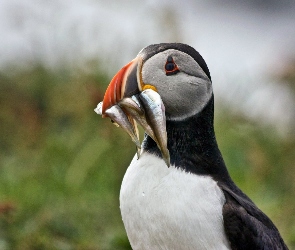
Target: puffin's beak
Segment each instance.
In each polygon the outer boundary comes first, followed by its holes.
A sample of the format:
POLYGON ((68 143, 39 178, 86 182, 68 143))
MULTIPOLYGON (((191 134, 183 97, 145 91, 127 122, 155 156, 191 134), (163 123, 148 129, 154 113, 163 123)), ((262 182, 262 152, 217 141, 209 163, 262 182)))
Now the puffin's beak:
POLYGON ((105 93, 103 102, 99 103, 95 111, 97 113, 102 115, 102 117, 108 117, 128 133, 138 148, 138 158, 140 154, 140 146, 139 135, 137 127, 137 122, 143 127, 145 131, 157 144, 168 167, 170 166, 170 159, 169 152, 167 148, 167 140, 166 125, 165 108, 161 98, 157 92, 155 87, 151 85, 143 83, 141 75, 142 65, 142 57, 137 57, 126 65, 113 77, 105 93))

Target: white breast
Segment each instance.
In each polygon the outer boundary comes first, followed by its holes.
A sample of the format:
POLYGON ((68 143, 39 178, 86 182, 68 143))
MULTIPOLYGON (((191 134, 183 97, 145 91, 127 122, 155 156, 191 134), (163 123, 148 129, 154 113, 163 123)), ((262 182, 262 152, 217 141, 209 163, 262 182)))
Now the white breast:
POLYGON ((138 161, 136 155, 128 168, 123 180, 120 193, 120 207, 123 220, 131 245, 134 250, 155 249, 167 249, 171 250, 192 249, 230 249, 229 244, 226 238, 223 226, 222 209, 225 199, 223 194, 217 184, 212 178, 205 176, 200 176, 185 172, 172 166, 169 169, 162 160, 161 163, 157 157, 145 152, 141 156, 138 161))

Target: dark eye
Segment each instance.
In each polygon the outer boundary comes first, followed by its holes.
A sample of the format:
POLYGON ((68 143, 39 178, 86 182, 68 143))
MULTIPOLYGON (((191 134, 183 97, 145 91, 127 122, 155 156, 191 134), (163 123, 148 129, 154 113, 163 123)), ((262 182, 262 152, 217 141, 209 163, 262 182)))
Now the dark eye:
POLYGON ((179 72, 179 70, 172 57, 173 56, 168 56, 165 66, 166 75, 171 75, 175 74, 179 72))

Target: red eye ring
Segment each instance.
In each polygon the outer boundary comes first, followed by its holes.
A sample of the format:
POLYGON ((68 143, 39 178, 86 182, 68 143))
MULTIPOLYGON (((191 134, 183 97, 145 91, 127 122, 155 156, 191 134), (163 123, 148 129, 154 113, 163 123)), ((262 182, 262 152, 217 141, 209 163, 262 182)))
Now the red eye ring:
POLYGON ((172 57, 173 56, 168 56, 167 60, 165 64, 165 69, 166 75, 171 75, 175 74, 179 72, 178 66, 175 63, 172 57))

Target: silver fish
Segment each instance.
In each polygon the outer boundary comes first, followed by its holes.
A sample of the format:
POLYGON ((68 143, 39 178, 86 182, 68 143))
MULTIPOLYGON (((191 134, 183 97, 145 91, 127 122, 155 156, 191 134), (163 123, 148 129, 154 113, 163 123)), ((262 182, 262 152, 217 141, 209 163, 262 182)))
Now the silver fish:
POLYGON ((128 118, 121 108, 120 109, 119 105, 113 105, 113 106, 106 110, 105 113, 109 118, 115 122, 121 127, 128 133, 132 140, 136 145, 139 150, 141 148, 139 138, 137 127, 135 122, 132 117, 130 117, 128 118))
POLYGON ((102 115, 102 108, 103 102, 100 102, 94 110, 98 115, 102 115))
POLYGON ((155 141, 157 145, 161 151, 163 158, 169 168, 170 164, 170 156, 169 151, 167 147, 167 138, 166 125, 165 108, 161 98, 159 94, 155 91, 151 89, 146 89, 139 94, 139 97, 144 107, 146 120, 149 125, 154 133, 155 137, 155 141))
POLYGON ((152 129, 149 124, 148 125, 145 115, 145 111, 138 105, 140 105, 139 101, 136 96, 132 96, 132 98, 123 98, 119 103, 119 105, 131 115, 144 129, 147 134, 156 142, 157 142, 155 135, 152 129))
MULTIPOLYGON (((131 97, 126 97, 119 101, 118 104, 112 106, 105 111, 105 115, 109 117, 113 121, 115 125, 122 127, 129 135, 134 143, 136 144, 137 149, 137 153, 138 159, 140 156, 140 148, 139 133, 137 127, 137 123, 141 125, 145 131, 156 143, 162 154, 163 158, 169 168, 170 164, 170 157, 169 152, 167 148, 167 138, 166 125, 165 108, 161 98, 159 94, 155 91, 151 89, 147 89, 138 94, 131 97)), ((102 101, 97 106, 95 110, 96 114, 102 115, 102 101)))

